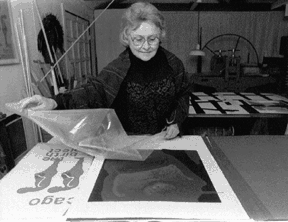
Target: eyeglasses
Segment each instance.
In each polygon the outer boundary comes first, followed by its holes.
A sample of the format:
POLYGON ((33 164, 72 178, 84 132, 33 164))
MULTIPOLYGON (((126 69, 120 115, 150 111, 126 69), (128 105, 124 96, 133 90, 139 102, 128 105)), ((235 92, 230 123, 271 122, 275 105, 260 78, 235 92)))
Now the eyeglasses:
POLYGON ((130 34, 132 42, 134 46, 141 48, 147 40, 147 43, 151 46, 156 46, 159 42, 159 37, 157 36, 150 36, 146 39, 145 37, 139 35, 139 36, 132 37, 130 34))

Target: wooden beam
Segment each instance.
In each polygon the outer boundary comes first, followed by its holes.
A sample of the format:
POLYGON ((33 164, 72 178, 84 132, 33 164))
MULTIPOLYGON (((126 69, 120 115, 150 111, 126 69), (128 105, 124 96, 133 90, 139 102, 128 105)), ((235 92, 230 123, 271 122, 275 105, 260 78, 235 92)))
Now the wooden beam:
POLYGON ((198 5, 197 0, 195 3, 194 1, 191 7, 190 6, 190 11, 194 11, 195 9, 198 5))
POLYGON ((277 1, 271 4, 271 8, 272 10, 282 6, 288 4, 288 0, 277 0, 277 1))
POLYGON ((288 17, 288 4, 286 4, 285 7, 285 11, 284 16, 287 17, 288 17))
MULTIPOLYGON (((193 10, 196 11, 271 11, 271 4, 265 3, 234 4, 230 4, 208 3, 199 3, 195 9, 193 10)), ((155 6, 161 11, 190 11, 191 7, 193 5, 191 1, 190 3, 154 3, 155 6)), ((110 9, 124 9, 130 6, 131 4, 126 3, 126 1, 121 2, 115 1, 110 7, 110 9)), ((108 5, 103 3, 95 7, 95 10, 104 8, 108 5)), ((283 11, 282 7, 280 8, 275 9, 275 11, 283 11)))

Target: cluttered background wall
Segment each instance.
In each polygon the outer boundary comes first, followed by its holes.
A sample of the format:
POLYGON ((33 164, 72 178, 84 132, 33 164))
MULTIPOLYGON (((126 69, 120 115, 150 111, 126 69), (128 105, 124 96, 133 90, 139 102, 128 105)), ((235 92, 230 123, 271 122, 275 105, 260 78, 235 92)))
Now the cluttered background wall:
MULTIPOLYGON (((196 58, 189 57, 189 52, 196 47, 197 42, 198 44, 199 26, 202 30, 202 36, 201 38, 202 46, 215 36, 230 33, 240 35, 248 39, 254 46, 257 51, 260 63, 264 56, 279 57, 280 41, 281 37, 288 34, 288 21, 284 19, 284 11, 253 11, 249 12, 237 11, 226 12, 216 11, 203 11, 199 12, 191 11, 163 11, 166 20, 167 36, 162 45, 169 50, 177 55, 184 63, 187 72, 192 73, 196 73, 196 58)), ((119 42, 119 35, 121 16, 124 9, 110 9, 101 17, 96 25, 96 43, 98 67, 98 72, 113 59, 117 57, 120 52, 124 49, 119 42)), ((208 71, 211 53, 206 51, 207 56, 203 58, 203 72, 208 71)), ((241 52, 241 47, 238 47, 242 61, 247 62, 248 52, 241 52)), ((224 40, 220 45, 213 48, 215 50, 228 49, 224 40)), ((255 55, 251 50, 249 61, 251 63, 256 62, 255 55)), ((98 15, 100 11, 96 10, 94 15, 98 15)), ((237 38, 233 38, 234 44, 237 42, 237 38)))

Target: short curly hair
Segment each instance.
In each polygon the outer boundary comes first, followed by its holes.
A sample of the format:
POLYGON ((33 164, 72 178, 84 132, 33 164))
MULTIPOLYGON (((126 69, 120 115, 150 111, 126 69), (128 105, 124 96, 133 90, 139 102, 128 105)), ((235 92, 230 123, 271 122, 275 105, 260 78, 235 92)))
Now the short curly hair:
POLYGON ((132 30, 136 30, 140 26, 142 22, 151 22, 157 27, 160 29, 160 41, 164 38, 166 34, 165 27, 165 23, 164 18, 160 11, 153 5, 147 2, 139 2, 132 4, 125 12, 122 17, 122 22, 120 34, 120 43, 126 47, 129 45, 128 38, 128 32, 132 30))

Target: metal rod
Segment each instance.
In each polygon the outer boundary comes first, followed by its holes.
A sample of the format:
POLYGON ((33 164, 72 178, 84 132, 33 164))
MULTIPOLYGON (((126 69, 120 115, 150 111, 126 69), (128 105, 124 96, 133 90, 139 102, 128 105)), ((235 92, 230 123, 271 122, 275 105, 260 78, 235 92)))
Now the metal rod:
POLYGON ((16 37, 19 50, 20 55, 20 59, 22 66, 23 75, 24 79, 25 87, 26 96, 29 96, 28 85, 26 74, 25 66, 24 61, 22 49, 20 41, 20 36, 18 30, 17 23, 14 24, 15 27, 16 37))
POLYGON ((31 84, 30 67, 29 62, 28 49, 26 37, 25 31, 24 20, 23 11, 21 8, 20 13, 20 20, 21 24, 22 36, 25 59, 26 70, 26 74, 28 86, 28 96, 32 96, 33 94, 32 86, 31 84))
MULTIPOLYGON (((64 85, 64 80, 62 74, 59 64, 58 62, 57 65, 57 66, 59 73, 62 85, 63 83, 64 85)), ((52 49, 56 59, 57 61, 58 58, 56 54, 56 52, 53 46, 52 49)))

